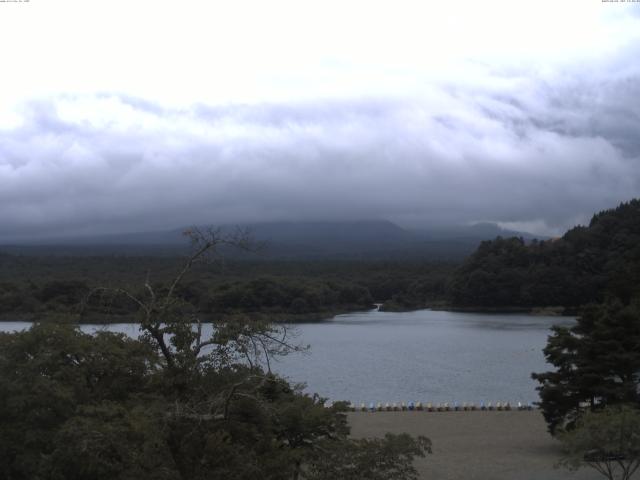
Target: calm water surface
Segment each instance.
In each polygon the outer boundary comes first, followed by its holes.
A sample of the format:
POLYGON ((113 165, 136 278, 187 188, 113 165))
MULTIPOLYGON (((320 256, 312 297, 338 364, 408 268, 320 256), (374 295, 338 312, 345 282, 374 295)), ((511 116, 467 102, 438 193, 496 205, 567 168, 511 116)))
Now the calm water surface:
MULTIPOLYGON (((294 382, 307 382, 307 391, 318 393, 333 400, 347 400, 359 403, 412 401, 439 402, 537 401, 536 384, 530 377, 531 372, 549 370, 542 353, 552 324, 572 324, 571 318, 506 314, 497 315, 420 310, 400 313, 374 311, 340 315, 321 323, 299 324, 292 327, 297 333, 297 343, 312 346, 307 354, 293 354, 275 361, 271 367, 294 382)), ((139 332, 136 324, 114 324, 109 326, 83 325, 82 330, 89 332, 102 328, 123 332, 135 337, 139 332)), ((24 322, 0 322, 1 330, 19 330, 30 326, 24 322)))

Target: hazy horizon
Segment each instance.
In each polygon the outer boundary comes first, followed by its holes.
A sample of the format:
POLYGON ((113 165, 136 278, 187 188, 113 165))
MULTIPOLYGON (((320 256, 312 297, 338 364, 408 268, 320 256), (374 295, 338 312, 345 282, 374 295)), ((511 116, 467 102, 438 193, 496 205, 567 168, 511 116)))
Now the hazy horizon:
MULTIPOLYGON (((425 235, 434 234, 438 238, 453 239, 458 234, 469 234, 481 235, 482 230, 489 232, 494 228, 499 232, 510 232, 546 239, 550 236, 532 232, 508 229, 492 222, 479 222, 464 224, 441 223, 437 224, 409 225, 403 225, 384 219, 325 220, 317 219, 312 221, 298 220, 289 220, 266 222, 215 224, 185 224, 169 226, 163 229, 149 230, 108 231, 98 232, 94 231, 75 233, 60 232, 52 234, 34 237, 26 235, 20 236, 0 236, 0 246, 38 245, 57 244, 64 245, 68 241, 95 244, 94 240, 107 240, 111 238, 125 238, 130 235, 135 236, 156 234, 181 233, 193 227, 219 229, 224 232, 230 232, 237 229, 247 229, 247 233, 257 240, 261 240, 262 236, 256 237, 255 228, 268 227, 270 231, 278 227, 295 227, 296 233, 301 232, 300 227, 320 227, 328 234, 339 235, 341 226, 347 227, 349 231, 361 224, 372 226, 388 224, 405 232, 425 235)), ((493 235, 488 235, 485 239, 493 239, 493 235)))

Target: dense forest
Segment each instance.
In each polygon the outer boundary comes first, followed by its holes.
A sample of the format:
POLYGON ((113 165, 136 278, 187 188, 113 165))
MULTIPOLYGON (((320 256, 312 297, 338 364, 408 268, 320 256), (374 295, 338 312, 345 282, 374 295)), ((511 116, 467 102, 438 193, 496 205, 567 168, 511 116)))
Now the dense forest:
POLYGON ((640 200, 636 199, 612 209, 594 215, 588 226, 577 226, 558 239, 526 242, 520 238, 500 238, 482 242, 476 252, 467 259, 454 273, 448 288, 449 300, 456 306, 489 307, 506 306, 529 307, 556 305, 573 309, 589 303, 601 301, 607 297, 617 297, 627 304, 632 297, 640 295, 640 200))
MULTIPOLYGON (((383 310, 407 310, 427 307, 473 309, 513 309, 528 310, 538 307, 558 306, 573 314, 583 305, 614 296, 626 303, 640 292, 640 200, 632 201, 594 215, 589 225, 575 227, 560 238, 540 241, 515 237, 482 241, 476 251, 461 264, 430 260, 342 260, 228 259, 226 263, 208 263, 195 266, 190 280, 183 283, 177 293, 205 318, 234 314, 266 315, 277 321, 317 320, 338 313, 372 308, 373 303, 383 303, 383 310)), ((116 285, 134 290, 142 288, 146 276, 159 289, 166 288, 172 274, 184 259, 176 255, 166 256, 98 255, 92 256, 65 255, 0 254, 0 319, 35 319, 59 315, 81 321, 116 321, 137 311, 128 299, 89 294, 99 289, 116 285)))
MULTIPOLYGON (((425 299, 444 301, 447 280, 456 265, 448 263, 392 261, 283 261, 229 260, 223 264, 215 262, 195 265, 189 280, 180 285, 178 294, 206 318, 232 314, 267 314, 271 320, 284 321, 316 320, 338 313, 372 308, 374 303, 386 303, 389 308, 405 309, 423 307, 425 299)), ((124 297, 104 297, 95 291, 100 288, 118 286, 136 291, 142 289, 146 276, 159 289, 166 288, 183 258, 176 256, 45 256, 0 254, 0 319, 36 319, 57 315, 84 321, 116 321, 135 312, 137 307, 124 297)))

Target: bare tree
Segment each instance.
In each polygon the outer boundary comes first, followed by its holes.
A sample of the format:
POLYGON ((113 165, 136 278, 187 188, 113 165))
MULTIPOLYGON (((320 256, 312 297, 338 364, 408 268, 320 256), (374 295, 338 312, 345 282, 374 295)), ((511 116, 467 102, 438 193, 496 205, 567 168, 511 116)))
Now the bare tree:
POLYGON ((211 322, 211 334, 206 336, 199 312, 180 297, 179 288, 195 264, 204 262, 223 263, 225 249, 237 249, 247 251, 256 251, 262 246, 255 243, 247 230, 237 229, 230 233, 218 229, 193 227, 183 233, 191 242, 189 253, 180 269, 168 285, 162 288, 153 285, 147 272, 141 294, 122 288, 99 287, 91 291, 85 303, 93 296, 100 294, 126 297, 137 306, 140 322, 141 339, 160 352, 167 372, 179 381, 188 381, 190 375, 201 373, 203 368, 214 369, 226 368, 234 364, 243 364, 251 372, 216 393, 215 398, 208 396, 203 405, 194 405, 176 400, 176 414, 197 416, 204 419, 226 417, 232 399, 241 396, 255 396, 253 392, 264 384, 271 374, 271 357, 306 349, 293 343, 293 335, 286 326, 246 317, 219 318, 211 322))

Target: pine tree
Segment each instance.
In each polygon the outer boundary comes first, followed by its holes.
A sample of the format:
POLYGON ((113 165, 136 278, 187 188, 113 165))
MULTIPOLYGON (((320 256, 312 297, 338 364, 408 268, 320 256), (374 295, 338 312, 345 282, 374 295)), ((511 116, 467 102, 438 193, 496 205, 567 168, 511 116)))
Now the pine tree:
POLYGON ((584 409, 597 410, 607 405, 639 402, 638 386, 640 379, 640 302, 625 305, 616 299, 601 305, 593 305, 586 308, 573 327, 554 327, 544 351, 547 361, 556 367, 556 371, 531 374, 541 384, 538 388, 541 399, 539 403, 552 435, 559 429, 571 428, 584 409))

